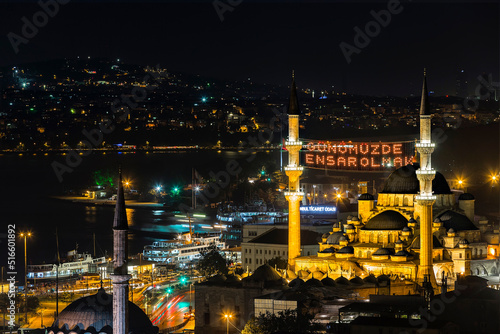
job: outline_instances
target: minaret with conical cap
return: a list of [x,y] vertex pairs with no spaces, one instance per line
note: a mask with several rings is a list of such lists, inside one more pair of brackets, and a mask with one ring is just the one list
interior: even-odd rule
[[114,254],[113,263],[114,265],[113,274],[111,275],[113,287],[113,334],[128,334],[129,330],[128,304],[129,284],[130,276],[127,271],[128,251],[128,225],[125,206],[124,194],[121,175],[121,170],[119,176],[118,188],[113,227],[113,234]]
[[433,267],[433,259],[432,208],[436,198],[433,194],[432,185],[432,181],[435,177],[435,171],[431,165],[431,155],[436,145],[431,140],[431,115],[428,95],[425,68],[424,73],[422,93],[420,109],[420,141],[416,142],[416,147],[419,153],[420,159],[420,167],[416,172],[420,187],[420,192],[416,197],[417,203],[420,207],[420,266],[418,272],[418,281],[423,283],[426,276],[428,281],[435,289],[437,287]]
[[300,203],[304,195],[300,190],[299,178],[303,172],[303,168],[300,164],[299,157],[299,152],[302,147],[302,143],[299,139],[299,117],[300,113],[296,89],[294,74],[292,72],[292,80],[289,104],[288,109],[288,122],[289,128],[288,139],[285,143],[288,151],[288,165],[284,167],[285,172],[289,180],[288,189],[285,193],[285,197],[289,203],[288,218],[288,264],[293,271],[295,264],[295,258],[301,255],[300,226]]

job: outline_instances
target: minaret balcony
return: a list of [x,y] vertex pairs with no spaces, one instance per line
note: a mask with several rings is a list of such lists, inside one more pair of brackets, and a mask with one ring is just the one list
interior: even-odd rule
[[436,173],[435,169],[418,169],[417,171],[416,169],[416,174],[419,175],[435,175]]
[[434,195],[418,195],[414,198],[418,201],[434,201],[436,200],[436,196]]
[[303,142],[301,141],[285,141],[285,146],[298,146],[302,147],[303,146]]
[[300,198],[304,197],[305,193],[304,192],[296,191],[285,191],[284,194],[286,197],[295,197],[299,198],[300,196]]
[[284,169],[286,171],[303,171],[304,169],[304,167],[302,166],[285,166]]
[[435,143],[431,142],[425,142],[419,141],[421,142],[418,142],[414,145],[418,148],[435,148]]

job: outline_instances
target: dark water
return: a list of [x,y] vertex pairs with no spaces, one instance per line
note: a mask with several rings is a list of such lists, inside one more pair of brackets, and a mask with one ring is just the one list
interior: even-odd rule
[[[57,154],[41,155],[0,155],[0,214],[2,233],[7,233],[7,224],[15,224],[18,233],[28,230],[34,234],[28,241],[28,263],[53,262],[56,252],[56,243],[55,232],[58,227],[61,254],[73,249],[77,243],[80,251],[93,252],[92,234],[96,234],[97,256],[107,250],[109,256],[112,252],[112,235],[113,207],[98,207],[52,199],[50,195],[60,195],[67,191],[79,189],[92,184],[92,176],[95,170],[109,170],[117,175],[118,165],[122,166],[124,178],[130,178],[134,187],[144,190],[153,188],[158,183],[166,187],[181,186],[191,182],[191,169],[196,168],[202,176],[207,177],[210,171],[217,172],[224,169],[228,161],[235,160],[248,169],[258,169],[265,163],[279,163],[279,153],[274,151],[257,153],[256,158],[250,163],[246,161],[247,155],[230,151],[201,151],[197,152],[149,154],[139,152],[134,154],[96,153],[84,158],[82,163],[69,174],[64,174],[63,182],[59,182],[51,166],[54,160],[63,162],[65,157]],[[130,228],[129,237],[130,253],[137,253],[157,239],[169,238],[177,233],[188,231],[188,222],[169,217],[164,210],[139,208],[127,210]],[[18,239],[17,255],[19,267],[24,265],[24,257],[22,241]],[[2,234],[0,259],[4,267],[6,260],[6,237]],[[208,231],[201,226],[213,222],[208,219],[196,218],[195,231]]]

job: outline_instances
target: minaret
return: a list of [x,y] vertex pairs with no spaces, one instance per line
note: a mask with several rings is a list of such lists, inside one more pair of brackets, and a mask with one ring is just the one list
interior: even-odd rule
[[295,258],[300,256],[301,252],[300,231],[301,231],[300,222],[300,203],[305,193],[300,192],[299,177],[303,172],[303,168],[300,164],[299,157],[299,152],[302,147],[302,143],[299,139],[299,114],[300,114],[297,96],[294,74],[292,72],[292,80],[290,97],[288,111],[288,122],[289,128],[288,139],[285,143],[288,150],[288,165],[284,167],[285,172],[289,180],[289,184],[288,189],[285,193],[285,197],[289,203],[288,218],[288,264],[293,271],[295,264]]
[[420,207],[420,266],[418,270],[418,282],[422,283],[426,277],[433,287],[437,287],[436,281],[433,269],[433,244],[432,223],[433,219],[432,208],[436,198],[433,194],[432,187],[432,181],[435,177],[435,171],[431,166],[431,155],[436,145],[431,140],[431,116],[428,95],[425,68],[424,73],[422,93],[420,109],[420,141],[416,142],[416,147],[419,153],[420,159],[420,167],[416,172],[420,187],[420,192],[416,197],[417,203]]
[[130,275],[128,275],[127,267],[128,255],[128,227],[121,174],[120,170],[117,196],[113,226],[114,257],[113,261],[114,267],[113,274],[111,275],[113,287],[113,334],[128,334],[129,330],[128,304],[129,286]]

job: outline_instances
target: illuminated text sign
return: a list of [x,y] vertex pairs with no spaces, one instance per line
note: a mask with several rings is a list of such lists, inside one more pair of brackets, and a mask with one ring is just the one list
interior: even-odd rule
[[310,141],[305,147],[306,149],[302,151],[303,153],[304,164],[309,167],[314,167],[330,169],[353,170],[365,170],[369,171],[386,170],[394,167],[398,168],[406,165],[412,163],[413,158],[414,146],[414,142],[334,142]]
[[336,207],[330,206],[301,206],[299,211],[303,214],[331,214],[336,212]]

